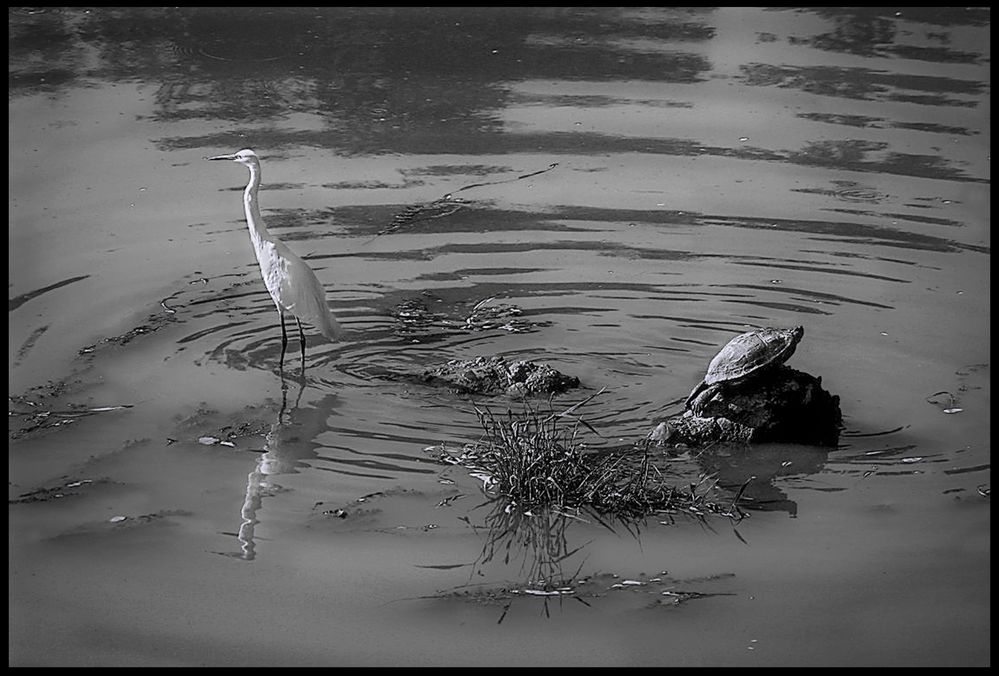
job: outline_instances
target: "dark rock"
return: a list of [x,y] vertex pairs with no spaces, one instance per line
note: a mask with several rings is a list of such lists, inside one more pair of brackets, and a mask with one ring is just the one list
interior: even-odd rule
[[700,446],[715,442],[783,442],[827,446],[836,445],[842,424],[839,398],[822,389],[821,378],[782,366],[748,382],[720,388],[699,405],[697,413],[690,409],[659,424],[649,435],[649,440],[659,445],[674,446]]
[[511,363],[500,357],[479,357],[472,360],[452,360],[441,366],[425,370],[421,376],[423,382],[436,385],[442,384],[462,393],[479,394],[506,394],[518,396],[557,394],[579,386],[579,379],[562,373],[545,364],[522,360]]

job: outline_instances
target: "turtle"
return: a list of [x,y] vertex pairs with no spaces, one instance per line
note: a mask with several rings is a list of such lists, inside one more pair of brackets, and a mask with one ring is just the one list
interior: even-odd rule
[[685,409],[690,409],[697,413],[706,402],[723,387],[742,383],[769,369],[778,367],[791,357],[804,334],[802,325],[791,329],[763,328],[740,334],[729,341],[710,362],[705,377],[691,392],[685,402]]

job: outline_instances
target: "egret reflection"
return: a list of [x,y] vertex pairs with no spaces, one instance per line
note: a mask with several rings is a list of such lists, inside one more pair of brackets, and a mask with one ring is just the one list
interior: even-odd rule
[[310,462],[318,457],[318,445],[303,442],[303,438],[312,439],[323,430],[337,398],[332,395],[325,396],[317,402],[315,406],[302,408],[300,404],[305,387],[305,380],[297,380],[298,389],[293,406],[288,408],[288,381],[282,382],[282,400],[277,416],[266,435],[263,452],[257,457],[252,471],[248,474],[244,499],[240,510],[241,522],[237,535],[241,552],[233,555],[248,561],[256,557],[255,527],[260,524],[265,499],[285,490],[274,479],[281,475],[297,473],[300,468],[310,466]]

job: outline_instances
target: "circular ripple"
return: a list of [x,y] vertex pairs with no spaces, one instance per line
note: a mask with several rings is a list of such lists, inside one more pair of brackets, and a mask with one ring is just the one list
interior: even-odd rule
[[839,190],[834,193],[836,199],[843,201],[854,203],[879,203],[888,198],[887,194],[868,189],[856,188]]

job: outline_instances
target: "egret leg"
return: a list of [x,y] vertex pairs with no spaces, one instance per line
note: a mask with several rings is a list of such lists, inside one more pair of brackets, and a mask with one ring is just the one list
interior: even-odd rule
[[287,337],[284,316],[283,312],[279,309],[279,314],[282,331],[282,347],[279,365],[279,370],[283,375],[283,361],[285,356],[287,345]]
[[303,376],[305,371],[306,349],[306,343],[303,328],[300,321],[296,316],[296,322],[298,323],[298,327],[300,336],[300,342],[302,362],[302,370]]
[[287,407],[287,402],[288,384],[282,376],[281,388],[282,390],[282,401],[277,420],[279,426],[285,424],[284,417]]

